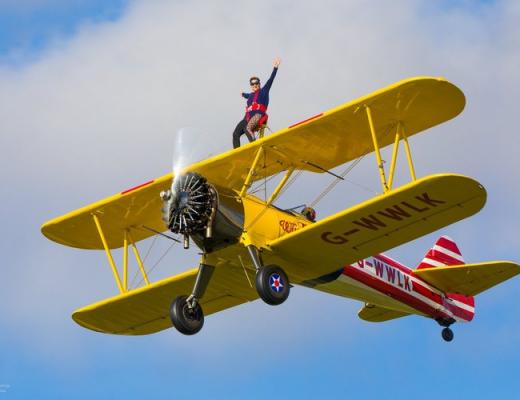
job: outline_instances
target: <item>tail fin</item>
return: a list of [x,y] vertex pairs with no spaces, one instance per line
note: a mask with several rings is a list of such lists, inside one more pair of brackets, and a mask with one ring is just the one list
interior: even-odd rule
[[446,236],[441,236],[427,253],[417,268],[417,270],[426,268],[439,267],[454,265],[462,265],[465,263],[460,251],[454,241],[450,238]]
[[[417,268],[417,270],[430,268],[451,266],[464,265],[465,262],[459,249],[455,242],[450,238],[446,236],[441,236],[427,253]],[[446,293],[450,298],[452,303],[446,304],[451,311],[457,316],[467,321],[473,320],[475,303],[473,296],[465,296],[460,294],[450,293]],[[454,272],[455,270],[450,270]]]

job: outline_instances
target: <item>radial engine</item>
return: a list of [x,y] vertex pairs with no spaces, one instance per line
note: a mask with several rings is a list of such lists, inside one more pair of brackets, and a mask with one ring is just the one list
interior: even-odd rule
[[170,190],[160,193],[163,201],[163,219],[170,231],[184,236],[184,248],[188,248],[190,236],[199,248],[208,253],[226,247],[238,241],[243,231],[244,219],[244,211],[242,203],[236,200],[236,195],[230,190],[216,187],[207,181],[204,177],[197,173],[191,172],[175,177]]

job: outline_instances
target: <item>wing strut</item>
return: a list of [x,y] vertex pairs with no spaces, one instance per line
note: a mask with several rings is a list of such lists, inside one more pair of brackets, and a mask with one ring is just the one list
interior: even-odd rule
[[415,171],[410,148],[407,136],[406,136],[403,123],[400,120],[397,124],[396,132],[393,150],[388,183],[389,190],[391,190],[392,186],[396,163],[399,144],[400,139],[404,141],[405,150],[408,162],[408,164],[412,181],[415,181],[416,179]]
[[[244,198],[247,192],[251,185],[253,178],[256,174],[256,170],[261,158],[266,155],[266,149],[260,147],[256,153],[254,160],[250,168],[247,176],[241,189],[239,193],[239,198]],[[286,172],[277,186],[269,198],[266,202],[266,207],[270,205],[278,196],[293,173],[296,167],[292,166],[286,170]]]
[[107,258],[112,269],[113,274],[120,293],[124,293],[125,289],[123,286],[116,266],[109,248],[107,244],[105,236],[98,218],[96,214],[92,214],[93,219],[95,223],[106,254]]
[[110,250],[107,243],[101,224],[97,215],[93,213],[92,217],[97,229],[99,236],[104,248],[107,258],[112,270],[112,272],[120,293],[124,293],[129,291],[128,282],[128,243],[130,242],[138,265],[146,285],[150,285],[150,282],[146,273],[141,257],[133,239],[128,229],[124,229],[123,264],[123,281],[122,281]]
[[[248,236],[247,235],[247,231],[250,230],[253,225],[255,225],[269,208],[272,203],[278,196],[293,173],[296,167],[290,167],[284,175],[279,183],[269,198],[266,202],[263,209],[251,222],[244,230],[244,235]],[[246,239],[245,243],[250,243],[249,239]]]
[[288,169],[286,173],[273,192],[270,197],[267,201],[266,206],[270,205],[277,197],[284,186],[296,168],[292,167]]
[[137,262],[142,275],[144,280],[148,286],[150,283],[148,277],[146,273],[144,265],[134,241],[130,235],[130,232],[128,232],[128,236],[130,237],[131,241],[132,248]]
[[410,148],[407,136],[405,132],[403,121],[398,121],[396,124],[396,131],[393,149],[388,181],[387,181],[384,167],[373,119],[371,110],[369,106],[365,105],[366,112],[375,152],[379,171],[382,188],[384,193],[386,193],[392,189],[394,175],[398,152],[399,142],[403,140],[409,168],[410,174],[412,181],[416,181],[416,176]]
[[260,160],[261,156],[264,152],[264,151],[263,147],[259,147],[252,165],[246,178],[239,194],[239,197],[242,198],[244,197],[247,191],[251,185],[252,180],[255,173],[255,170]]
[[388,192],[389,188],[387,184],[386,179],[385,172],[382,159],[381,157],[380,148],[378,143],[377,136],[374,126],[371,110],[369,106],[365,105],[365,109],[367,114],[370,130],[372,137],[374,148],[376,155],[381,182],[384,193]]

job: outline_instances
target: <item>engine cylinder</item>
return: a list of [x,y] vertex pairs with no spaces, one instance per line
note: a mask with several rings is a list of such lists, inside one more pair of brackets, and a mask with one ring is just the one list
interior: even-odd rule
[[175,178],[167,205],[168,205],[167,221],[168,227],[172,232],[187,235],[200,231],[207,227],[216,203],[216,196],[212,188],[207,182],[205,178],[198,174],[194,173],[189,173]]
[[196,173],[188,173],[175,178],[171,191],[161,194],[166,206],[163,209],[163,218],[170,231],[179,234],[183,234],[185,238],[189,235],[199,248],[208,253],[237,242],[242,234],[244,221],[244,212],[242,203],[237,201],[235,193],[228,189],[222,188],[217,188],[209,183],[204,177]]

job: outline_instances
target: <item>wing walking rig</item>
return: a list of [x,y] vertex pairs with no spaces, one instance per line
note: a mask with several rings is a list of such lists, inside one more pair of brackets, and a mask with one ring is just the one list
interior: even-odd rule
[[[61,244],[78,248],[104,250],[120,294],[74,311],[72,318],[80,325],[98,332],[128,335],[143,335],[174,327],[183,334],[196,334],[202,327],[205,316],[259,298],[271,305],[282,304],[287,298],[293,283],[365,302],[359,318],[375,322],[416,314],[432,318],[444,327],[443,339],[452,340],[451,324],[471,320],[474,312],[473,296],[519,273],[520,266],[508,261],[465,265],[454,242],[446,237],[430,251],[442,258],[431,257],[427,268],[412,270],[380,253],[435,231],[477,213],[486,203],[486,191],[476,180],[457,174],[436,174],[417,179],[409,143],[410,137],[457,116],[464,109],[465,97],[459,88],[442,78],[420,77],[404,80],[328,111],[319,114],[244,146],[188,166],[176,176],[168,174],[46,222],[41,229],[46,237]],[[295,171],[322,173],[372,152],[375,156],[382,194],[316,222],[311,221],[300,214],[275,208],[274,203]],[[194,242],[202,251],[200,267],[151,283],[136,243],[166,230],[182,235],[185,248]],[[393,187],[398,151],[401,143],[404,147],[411,181],[400,187]],[[281,179],[268,198],[263,200],[250,193],[253,183],[281,173]],[[128,283],[128,247],[133,251],[145,285],[131,290]],[[385,170],[380,149],[394,145],[389,169]],[[114,261],[111,249],[123,248],[122,276]]]

